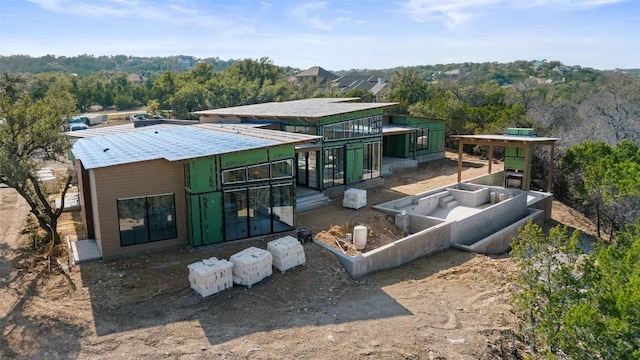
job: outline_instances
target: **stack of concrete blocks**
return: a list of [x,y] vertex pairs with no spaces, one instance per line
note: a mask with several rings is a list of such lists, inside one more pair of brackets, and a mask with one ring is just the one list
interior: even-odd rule
[[250,247],[231,256],[229,260],[233,263],[233,282],[237,284],[249,287],[272,275],[272,263],[273,259],[272,254],[268,251],[254,247]]
[[283,273],[287,270],[300,265],[304,264],[306,260],[303,246],[297,239],[291,236],[287,236],[268,242],[267,246],[267,250],[272,254],[274,267]]
[[192,289],[202,297],[206,297],[232,287],[233,285],[233,264],[226,259],[218,260],[215,256],[195,263],[188,265],[189,273],[189,279]]
[[344,191],[343,203],[343,207],[347,208],[358,209],[365,207],[367,202],[366,197],[366,190],[352,188]]

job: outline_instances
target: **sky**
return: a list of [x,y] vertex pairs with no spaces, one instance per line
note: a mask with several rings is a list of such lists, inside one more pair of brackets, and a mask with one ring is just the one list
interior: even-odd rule
[[317,65],[329,70],[374,69],[469,62],[509,62],[519,60],[556,60],[566,64],[608,70],[619,68],[640,68],[640,0],[339,0],[333,1],[251,0],[0,0],[0,55],[60,56],[101,55],[161,56],[190,55],[199,58],[217,57],[223,60],[268,57],[274,64],[304,69]]

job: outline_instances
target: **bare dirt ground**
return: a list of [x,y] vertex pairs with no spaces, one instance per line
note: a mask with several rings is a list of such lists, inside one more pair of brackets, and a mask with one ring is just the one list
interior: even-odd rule
[[[408,265],[355,280],[348,275],[332,253],[313,243],[305,243],[306,264],[282,274],[276,271],[273,276],[250,288],[238,286],[204,299],[194,294],[189,287],[187,265],[207,257],[225,258],[249,246],[265,248],[268,241],[279,236],[232,243],[194,252],[181,248],[121,259],[80,264],[64,275],[56,265],[48,269],[45,259],[33,257],[28,236],[19,234],[27,211],[26,203],[11,189],[0,188],[0,358],[87,359],[97,358],[166,359],[481,359],[518,358],[524,349],[516,337],[517,319],[509,310],[510,284],[508,276],[515,270],[508,256],[486,256],[451,250],[417,260]],[[456,156],[448,153],[445,159],[422,165],[416,169],[397,173],[380,188],[367,190],[368,207],[359,210],[343,209],[339,198],[328,207],[300,214],[297,219],[299,228],[308,228],[315,234],[335,226],[373,225],[378,233],[384,233],[386,219],[369,206],[406,195],[456,182]],[[558,202],[554,206],[554,221],[592,232],[592,224]],[[486,173],[485,162],[469,159],[465,162],[463,178],[468,179]],[[62,230],[74,236],[77,223],[68,215]]]

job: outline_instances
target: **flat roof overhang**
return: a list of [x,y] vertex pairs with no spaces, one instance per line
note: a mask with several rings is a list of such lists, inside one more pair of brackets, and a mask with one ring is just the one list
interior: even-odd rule
[[[452,135],[458,142],[459,146],[458,151],[458,183],[462,182],[461,181],[463,145],[467,144],[480,145],[484,145],[489,147],[488,172],[491,175],[493,158],[493,150],[494,146],[509,147],[517,147],[525,149],[525,159],[529,159],[531,152],[531,146],[536,145],[545,145],[550,146],[550,159],[548,167],[547,192],[552,193],[553,177],[553,163],[555,142],[560,138],[540,137],[534,137],[514,135]],[[527,179],[529,169],[525,166],[523,170],[523,178]],[[524,181],[522,183],[522,190],[528,190],[529,184]]]
[[382,131],[382,135],[385,136],[403,134],[410,133],[414,133],[417,129],[417,128],[401,126],[393,125],[383,125]]

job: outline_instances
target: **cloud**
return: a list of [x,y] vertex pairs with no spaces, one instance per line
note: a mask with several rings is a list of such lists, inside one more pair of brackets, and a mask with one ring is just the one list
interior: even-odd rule
[[453,28],[474,18],[482,16],[486,13],[498,8],[518,8],[523,9],[535,7],[550,7],[555,9],[576,10],[582,10],[596,8],[629,1],[630,0],[409,0],[402,4],[402,11],[406,13],[410,18],[417,22],[443,22],[448,28]]
[[308,3],[305,3],[297,6],[292,9],[289,14],[293,18],[299,22],[318,29],[328,31],[332,29],[331,22],[324,21],[319,17],[317,15],[320,11],[326,9],[327,3],[325,2],[312,2]]

